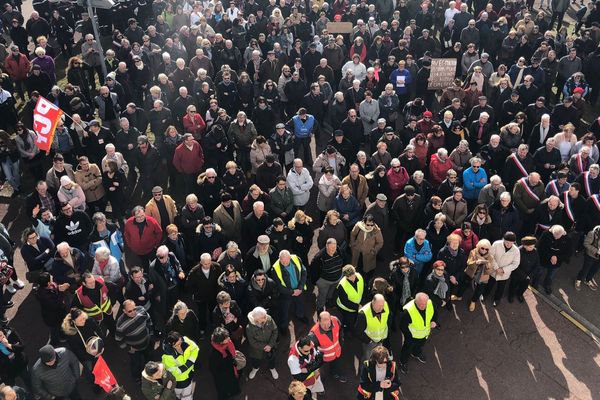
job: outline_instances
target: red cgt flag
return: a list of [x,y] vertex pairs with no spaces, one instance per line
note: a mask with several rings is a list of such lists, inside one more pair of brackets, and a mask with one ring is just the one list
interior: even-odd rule
[[100,355],[98,357],[92,372],[95,377],[95,383],[104,389],[105,392],[109,393],[113,387],[118,383],[110,370],[103,357]]
[[49,153],[57,124],[63,114],[62,110],[54,104],[43,97],[40,96],[34,109],[33,117],[33,128],[37,135],[36,144],[40,150],[45,151]]

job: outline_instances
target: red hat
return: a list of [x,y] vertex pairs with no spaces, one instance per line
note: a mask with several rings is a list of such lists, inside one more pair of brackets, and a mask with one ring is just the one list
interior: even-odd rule
[[575,88],[573,92],[574,94],[577,93],[582,94],[584,93],[584,89],[580,87],[576,87],[578,88]]
[[431,111],[425,111],[423,114],[424,117],[429,117],[430,119],[433,115]]

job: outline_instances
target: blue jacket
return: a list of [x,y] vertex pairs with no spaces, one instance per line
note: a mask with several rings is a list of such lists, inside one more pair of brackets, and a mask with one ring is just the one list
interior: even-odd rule
[[416,241],[414,237],[412,237],[405,243],[404,250],[404,255],[415,264],[415,269],[420,272],[422,269],[424,264],[431,261],[433,255],[431,249],[430,245],[428,240],[425,240],[423,245],[419,251],[417,251],[416,246]]
[[[412,82],[412,78],[411,74],[409,70],[405,69],[401,71],[399,69],[395,69],[390,75],[390,82],[394,87],[397,95],[403,95],[409,92],[409,86]],[[404,76],[404,86],[400,86],[396,79],[401,76]]]
[[100,247],[108,247],[112,256],[116,258],[118,262],[121,262],[123,256],[123,252],[124,246],[123,237],[121,231],[114,225],[110,224],[108,228],[111,233],[108,238],[100,238],[95,229],[90,237],[90,255],[93,256],[95,255],[95,251]]
[[292,118],[294,131],[294,136],[297,138],[309,138],[312,134],[315,123],[315,118],[311,115],[307,113],[307,119],[304,123],[297,114]]
[[477,200],[479,195],[480,190],[488,183],[487,173],[481,166],[476,174],[471,166],[463,172],[463,195],[465,199],[473,200]]
[[349,220],[347,221],[343,219],[342,220],[347,228],[352,227],[360,220],[361,214],[361,207],[357,199],[352,194],[346,201],[339,193],[335,199],[334,207],[340,213],[340,218],[345,214],[349,214]]

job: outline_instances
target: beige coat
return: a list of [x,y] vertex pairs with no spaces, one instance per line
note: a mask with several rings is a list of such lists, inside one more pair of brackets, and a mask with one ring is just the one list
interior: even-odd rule
[[228,212],[224,208],[222,204],[216,208],[213,214],[213,222],[221,226],[222,232],[229,240],[233,240],[237,243],[241,243],[241,239],[242,223],[243,221],[241,208],[239,202],[235,200],[232,201],[232,206],[234,210],[234,217],[232,218]]
[[100,200],[105,194],[105,190],[102,183],[102,175],[98,165],[90,163],[88,171],[85,171],[78,167],[74,175],[75,181],[84,191],[87,202],[94,202]]
[[376,256],[383,246],[383,238],[381,230],[375,223],[371,232],[366,232],[366,227],[363,221],[359,221],[354,227],[351,232],[350,239],[350,245],[352,252],[352,265],[357,265],[359,261],[360,255],[362,255],[363,271],[366,273],[376,269]]
[[[176,205],[174,201],[171,196],[167,195],[163,195],[163,197],[166,209],[169,216],[169,224],[174,223],[174,220],[178,213]],[[158,207],[154,199],[151,199],[146,205],[146,210],[145,208],[146,215],[153,217],[157,221],[159,225],[163,226],[163,225]]]
[[[359,174],[358,178],[359,182],[357,189],[357,193],[353,193],[356,198],[361,206],[365,206],[364,205],[368,196],[369,189],[367,181],[364,176]],[[352,188],[350,181],[351,177],[348,175],[341,180],[342,185],[346,184]]]
[[[479,255],[479,250],[482,242],[479,242],[476,248],[471,250],[467,262],[467,266],[464,272],[472,279],[474,278],[477,272],[478,268],[482,265],[483,270],[482,271],[478,282],[487,283],[489,279],[490,275],[494,270],[495,262],[492,256],[489,251],[485,256]],[[485,261],[485,264],[478,264],[478,261]]]

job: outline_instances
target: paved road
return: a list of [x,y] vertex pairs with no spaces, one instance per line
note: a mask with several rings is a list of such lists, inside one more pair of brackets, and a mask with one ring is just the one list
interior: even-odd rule
[[[600,398],[600,381],[597,376],[600,365],[600,347],[539,298],[528,291],[525,304],[503,304],[497,309],[487,305],[470,314],[466,309],[466,303],[457,304],[453,312],[443,311],[440,320],[443,329],[434,332],[424,351],[429,360],[426,366],[413,361],[409,366],[409,374],[401,377],[403,399],[437,400],[457,397],[467,399],[563,399],[584,400]],[[39,306],[28,285],[25,290],[19,292],[14,299],[17,304],[8,314],[12,324],[24,338],[31,363],[37,358],[37,349],[47,342],[47,330],[40,318]],[[584,287],[580,293],[574,290],[573,279],[581,263],[581,258],[574,257],[570,265],[564,267],[557,276],[555,294],[596,325],[600,327],[600,315],[597,311],[598,294]],[[289,345],[289,337],[280,342],[277,367],[281,378],[274,382],[266,369],[262,369],[253,381],[248,381],[245,374],[243,378],[243,399],[268,399],[273,400],[286,398],[287,385],[291,379],[285,361],[285,354]],[[355,399],[359,363],[354,354],[360,354],[360,346],[350,338],[343,347],[344,373],[350,378],[347,384],[336,383],[324,372],[327,399]],[[105,356],[120,384],[124,385],[134,400],[143,399],[130,378],[128,358],[109,341]],[[203,363],[197,374],[196,399],[208,400],[217,399],[206,363],[210,344],[205,341],[201,344],[200,357]],[[19,237],[27,221],[20,213],[20,202],[16,200],[6,204],[0,204],[0,220],[8,226],[13,237]],[[81,392],[84,399],[96,399],[100,397],[92,393],[87,383],[81,382]],[[393,349],[398,353],[402,342],[399,334],[393,333]],[[23,262],[17,251],[15,265],[24,277]],[[24,5],[25,16],[31,11],[31,1],[26,1]],[[306,333],[307,327],[299,324],[296,335]]]
[[[533,399],[585,399],[599,398],[600,382],[597,378],[600,356],[598,345],[538,298],[528,291],[525,304],[502,304],[497,310],[487,304],[470,314],[466,309],[466,303],[457,303],[453,312],[442,311],[440,322],[443,329],[434,331],[425,351],[429,362],[424,366],[413,361],[409,366],[409,374],[402,377],[402,389],[405,399],[439,399],[458,396],[468,399],[523,399],[523,390],[527,388],[527,397]],[[37,356],[35,351],[47,341],[47,331],[39,316],[39,306],[28,285],[15,299],[18,304],[9,314],[13,325],[25,339],[28,354],[32,363]],[[290,379],[284,356],[289,345],[289,337],[280,342],[277,367],[280,374],[279,381],[273,381],[266,369],[262,370],[252,382],[244,376],[243,390],[245,399],[283,398]],[[356,393],[358,361],[353,354],[360,354],[360,347],[352,338],[344,344],[344,373],[350,378],[347,384],[334,383],[325,370],[324,379],[328,399],[353,399]],[[107,345],[106,358],[119,382],[125,386],[134,399],[143,399],[132,383],[126,356],[110,341]],[[215,399],[216,397],[206,362],[209,346],[208,342],[202,342],[200,351],[203,364],[197,375],[196,399]],[[14,237],[18,237],[26,222],[19,212],[20,206],[18,200],[7,204],[0,204],[0,216]],[[82,383],[81,388],[85,398],[99,398],[89,391],[89,385]],[[393,348],[397,354],[401,345],[399,334],[393,333]],[[15,264],[23,277],[23,263],[17,251]],[[300,336],[307,331],[307,327],[299,324],[296,333]]]

